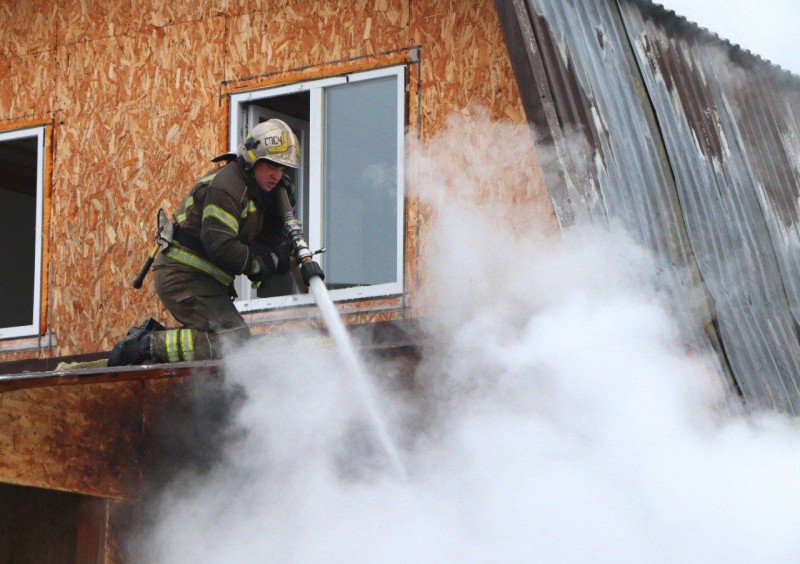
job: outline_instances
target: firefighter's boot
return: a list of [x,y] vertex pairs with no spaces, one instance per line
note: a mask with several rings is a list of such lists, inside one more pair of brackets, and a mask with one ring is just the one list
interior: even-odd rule
[[112,350],[108,359],[108,366],[115,366],[136,365],[152,359],[151,348],[152,332],[164,328],[159,323],[151,318],[149,318],[140,326],[129,330],[128,335],[117,343]]
[[142,322],[142,324],[136,327],[132,327],[128,330],[127,335],[130,336],[135,332],[139,330],[140,334],[150,333],[154,331],[161,331],[165,329],[163,325],[153,318],[149,317]]

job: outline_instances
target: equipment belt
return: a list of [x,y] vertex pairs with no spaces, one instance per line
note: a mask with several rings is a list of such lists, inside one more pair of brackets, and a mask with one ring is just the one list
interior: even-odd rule
[[173,244],[169,246],[164,254],[177,262],[194,268],[210,276],[225,287],[231,287],[235,278],[230,275],[208,260],[203,256],[196,254],[190,249]]
[[207,258],[204,248],[200,240],[181,229],[177,222],[175,225],[175,230],[173,234],[172,240],[178,243],[182,246],[190,250],[195,254],[203,258]]

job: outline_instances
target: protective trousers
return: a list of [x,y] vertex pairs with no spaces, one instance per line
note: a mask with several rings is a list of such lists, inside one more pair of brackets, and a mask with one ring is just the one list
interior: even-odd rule
[[250,336],[250,331],[245,321],[232,302],[228,289],[196,269],[175,263],[168,259],[157,261],[154,267],[154,279],[156,292],[167,309],[184,327],[153,332],[151,344],[151,356],[155,362],[173,362],[216,359],[221,358],[223,343],[227,341],[240,344]]

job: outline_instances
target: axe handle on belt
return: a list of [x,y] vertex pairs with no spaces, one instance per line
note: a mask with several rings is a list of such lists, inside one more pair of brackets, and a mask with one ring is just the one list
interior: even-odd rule
[[146,275],[150,269],[154,261],[160,250],[161,246],[157,243],[153,248],[153,249],[148,256],[135,279],[133,280],[132,284],[135,289],[139,289],[142,287],[143,281]]
[[157,223],[156,244],[153,248],[132,284],[135,289],[140,289],[147,273],[151,267],[160,250],[166,250],[172,242],[174,232],[177,226],[169,220],[165,211],[161,207],[157,214]]

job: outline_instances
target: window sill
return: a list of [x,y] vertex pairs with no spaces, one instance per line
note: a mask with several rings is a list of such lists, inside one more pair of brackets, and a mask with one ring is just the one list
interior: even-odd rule
[[41,336],[25,337],[14,337],[0,341],[0,354],[32,351],[55,348],[57,346],[55,333],[47,333]]
[[[316,303],[306,305],[257,311],[242,312],[243,317],[251,328],[273,324],[280,324],[308,320],[318,316]],[[381,298],[344,302],[336,302],[337,309],[342,316],[347,317],[364,314],[378,314],[392,312],[401,312],[405,310],[403,296],[398,295]]]

